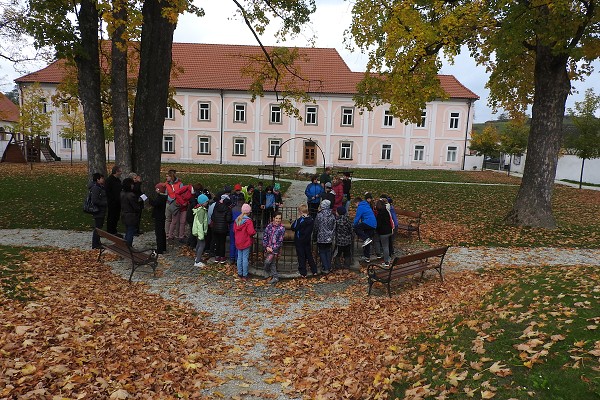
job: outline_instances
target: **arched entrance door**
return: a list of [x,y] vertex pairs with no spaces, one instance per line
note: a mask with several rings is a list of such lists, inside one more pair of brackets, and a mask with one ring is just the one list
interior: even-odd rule
[[315,166],[316,164],[316,143],[313,141],[304,141],[304,150],[303,165],[306,166]]

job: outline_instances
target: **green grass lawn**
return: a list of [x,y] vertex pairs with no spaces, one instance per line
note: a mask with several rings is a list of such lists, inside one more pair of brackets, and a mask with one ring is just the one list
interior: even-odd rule
[[[582,190],[556,185],[553,206],[559,228],[552,230],[514,227],[503,223],[503,217],[509,212],[521,179],[492,172],[421,170],[380,170],[380,180],[354,180],[352,192],[356,196],[370,190],[376,196],[383,193],[393,196],[395,208],[423,211],[422,236],[425,244],[513,246],[546,246],[599,248],[600,242],[600,191]],[[91,228],[92,218],[82,212],[81,208],[86,192],[86,165],[80,163],[73,166],[59,163],[53,165],[35,164],[32,170],[29,165],[0,164],[0,203],[9,205],[0,210],[0,229],[15,228],[37,228],[87,230]],[[167,164],[162,169],[176,168],[184,183],[201,183],[215,193],[225,185],[257,183],[259,179],[236,174],[244,172],[254,173],[256,166],[223,165]],[[378,170],[356,170],[356,177],[376,179]],[[149,210],[143,213],[142,230],[151,230],[152,224]],[[289,187],[289,182],[281,181],[283,192]],[[383,181],[384,177],[393,175],[396,181]],[[266,185],[270,183],[270,179],[263,179]],[[455,182],[450,184],[437,182]],[[481,184],[463,184],[468,182]]]
[[[394,198],[394,208],[423,212],[422,227],[422,236],[426,242],[454,245],[518,246],[585,247],[596,248],[600,247],[600,221],[597,217],[600,213],[600,191],[580,190],[559,185],[554,186],[553,209],[558,225],[557,229],[550,230],[511,226],[504,223],[503,218],[510,211],[519,187],[511,183],[492,185],[474,185],[410,182],[378,182],[357,180],[353,184],[353,194],[360,195],[368,191],[375,196],[385,193]],[[488,172],[494,179],[498,174]]]
[[395,394],[402,397],[407,393],[430,392],[431,398],[443,394],[452,399],[482,398],[549,399],[556,400],[583,399],[600,399],[600,329],[599,273],[596,267],[542,267],[522,269],[505,269],[500,272],[509,277],[510,283],[500,286],[487,298],[483,300],[479,311],[448,323],[431,333],[414,338],[405,352],[408,358],[397,368],[401,371]]

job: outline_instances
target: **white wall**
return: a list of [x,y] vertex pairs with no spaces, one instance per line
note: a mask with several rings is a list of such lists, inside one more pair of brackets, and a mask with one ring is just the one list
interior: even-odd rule
[[[581,159],[576,156],[566,155],[559,158],[556,173],[556,179],[559,180],[566,179],[576,181],[578,182],[580,178],[581,166]],[[585,160],[583,179],[583,182],[598,184],[600,184],[600,159]],[[520,165],[515,165],[515,161],[514,157],[511,166],[511,172],[523,173],[525,163],[526,159],[526,155],[521,156]]]
[[[577,181],[579,181],[581,172],[581,159],[572,155],[566,155],[559,158],[556,176],[557,179],[567,179]],[[583,178],[583,182],[598,184],[600,184],[600,159],[592,159],[590,160],[585,160]]]

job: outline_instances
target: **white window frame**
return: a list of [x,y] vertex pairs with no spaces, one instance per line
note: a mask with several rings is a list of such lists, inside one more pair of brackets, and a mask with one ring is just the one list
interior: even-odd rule
[[276,154],[277,152],[276,157],[281,157],[281,148],[282,140],[280,139],[269,139],[268,144],[269,146],[268,157],[272,158],[275,157],[275,152]]
[[162,153],[174,154],[175,152],[175,136],[173,135],[163,135],[162,144]]
[[233,140],[233,156],[246,156],[246,138],[240,137],[234,137]]
[[449,124],[449,129],[459,129],[460,121],[460,112],[452,112],[450,113]]
[[420,122],[419,122],[416,124],[416,128],[426,128],[427,115],[427,111],[425,110],[423,110],[421,114],[421,117]]
[[247,105],[246,103],[234,103],[233,105],[234,111],[233,122],[236,123],[246,123],[246,119]]
[[381,145],[381,160],[388,161],[392,160],[392,144],[385,143]]
[[166,109],[165,119],[169,120],[173,120],[175,119],[174,115],[174,111],[173,107],[169,106],[167,106]]
[[424,161],[425,157],[425,145],[421,145],[419,144],[414,146],[413,155],[413,161]]
[[72,149],[73,147],[73,140],[69,138],[62,138],[61,145],[62,143],[62,149]]
[[458,159],[458,146],[452,145],[447,147],[446,158],[446,162],[451,162],[456,163]]
[[394,117],[391,112],[390,110],[384,110],[383,123],[383,127],[389,128],[393,128],[394,126]]
[[198,102],[198,121],[211,121],[211,103],[209,102],[204,102],[200,101],[202,102]]
[[70,115],[72,110],[70,105],[68,102],[65,102],[61,103],[61,112],[65,115]]
[[341,109],[341,126],[346,127],[353,127],[354,125],[354,107],[350,107],[342,106]]
[[318,106],[316,105],[309,105],[305,106],[305,117],[304,121],[305,125],[318,125]]
[[[210,155],[211,153],[211,137],[209,136],[198,136],[198,150],[197,154],[200,155]],[[206,147],[206,150],[203,150],[203,147]]]
[[352,160],[353,146],[353,142],[349,141],[341,141],[340,144],[339,158],[337,159],[344,160]]
[[282,124],[282,116],[283,112],[282,107],[280,104],[271,104],[270,106],[269,121],[270,124]]
[[40,99],[39,103],[40,105],[40,112],[44,114],[48,113],[48,104],[46,99]]

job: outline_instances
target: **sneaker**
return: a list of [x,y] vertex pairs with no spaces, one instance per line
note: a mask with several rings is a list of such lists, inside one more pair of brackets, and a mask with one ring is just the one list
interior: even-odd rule
[[194,265],[194,267],[198,267],[201,268],[205,267],[205,264],[199,261],[200,262],[195,262]]
[[390,263],[389,262],[386,262],[382,263],[382,266],[386,268],[389,268],[390,267]]
[[376,255],[376,258],[379,259],[383,259],[383,255]]
[[361,257],[361,261],[366,263],[370,263],[370,258],[366,257]]
[[372,244],[372,239],[370,238],[368,238],[363,242],[362,247],[364,247],[370,244],[371,242]]
[[221,264],[225,264],[226,263],[226,259],[225,257],[221,257],[219,261]]
[[269,284],[275,284],[279,282],[279,279],[275,277],[273,277],[269,282]]

